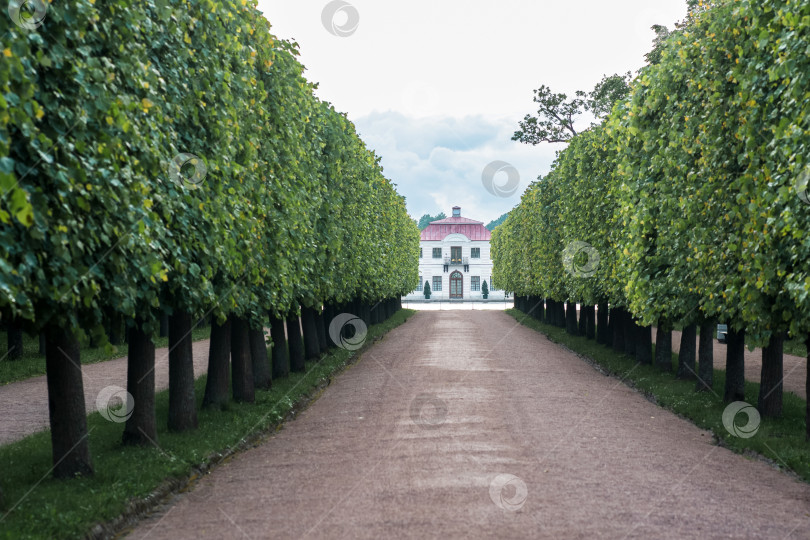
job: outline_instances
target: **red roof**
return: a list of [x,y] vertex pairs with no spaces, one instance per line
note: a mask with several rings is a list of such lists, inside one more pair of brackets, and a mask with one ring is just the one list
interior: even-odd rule
[[487,241],[491,240],[491,232],[485,228],[482,222],[462,217],[452,217],[431,222],[421,233],[421,240],[426,241],[440,241],[450,234],[462,234],[474,241]]

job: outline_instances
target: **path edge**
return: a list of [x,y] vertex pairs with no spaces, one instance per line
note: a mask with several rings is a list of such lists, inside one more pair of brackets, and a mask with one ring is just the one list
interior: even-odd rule
[[660,403],[655,395],[637,386],[635,382],[616,371],[607,369],[589,356],[574,350],[545,333],[542,329],[532,327],[524,323],[525,319],[536,320],[524,314],[522,318],[515,314],[507,311],[505,313],[516,320],[521,326],[540,334],[556,346],[569,352],[586,363],[593,369],[603,375],[616,380],[634,391],[656,406],[691,424],[699,430],[707,432],[711,435],[711,444],[725,449],[743,457],[761,462],[803,484],[810,484],[794,471],[781,465],[776,461],[758,452],[747,448],[742,451],[726,445],[716,434],[713,429],[707,429],[698,425],[690,418]]
[[191,471],[184,477],[166,479],[153,491],[145,497],[130,499],[124,512],[112,520],[97,522],[83,537],[88,540],[96,540],[121,538],[133,530],[137,524],[171,502],[173,498],[183,495],[194,489],[201,478],[210,473],[219,466],[250,449],[259,446],[283,429],[286,424],[295,420],[298,415],[318,400],[334,379],[360,362],[364,353],[370,348],[382,340],[393,330],[407,323],[417,312],[407,313],[403,320],[372,339],[365,342],[361,348],[351,353],[346,360],[316,386],[295,402],[285,416],[276,423],[260,429],[241,439],[239,443],[226,450],[209,454],[202,462],[193,466]]

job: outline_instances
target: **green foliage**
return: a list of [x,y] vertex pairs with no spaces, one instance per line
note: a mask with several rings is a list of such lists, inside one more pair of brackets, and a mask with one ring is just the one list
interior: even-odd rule
[[436,221],[447,218],[444,212],[441,212],[435,216],[432,216],[428,214],[424,214],[418,221],[418,227],[420,231],[425,229],[432,221]]
[[[493,232],[494,277],[508,291],[587,303],[603,301],[626,306],[646,325],[666,320],[679,325],[714,317],[746,331],[749,345],[764,345],[773,334],[787,332],[800,339],[810,331],[810,217],[806,181],[810,176],[808,133],[810,123],[810,56],[806,55],[810,27],[810,5],[797,0],[741,1],[728,3],[697,3],[673,32],[659,27],[655,61],[640,71],[626,99],[616,102],[604,123],[575,136],[557,158],[550,173],[531,185],[504,223]],[[575,242],[585,243],[599,255],[599,264],[587,275],[572,273],[561,253]],[[563,106],[564,97],[546,91],[543,99]],[[574,268],[586,262],[573,258]]]
[[486,281],[483,281],[481,288],[482,295],[485,300],[488,297],[489,293],[489,289],[488,285]]
[[507,217],[508,217],[509,213],[508,212],[495,219],[485,226],[488,230],[492,231],[504,222]]
[[426,281],[424,285],[423,292],[424,295],[426,299],[429,299],[431,295],[431,289],[430,285],[428,281]]
[[651,27],[655,34],[653,41],[653,49],[645,55],[645,59],[649,65],[654,65],[660,63],[661,60],[663,47],[670,32],[666,26],[656,24]]
[[297,305],[360,297],[377,300],[407,292],[417,275],[418,231],[406,214],[404,202],[345,116],[314,96],[314,86],[304,79],[296,44],[276,39],[254,2],[177,1],[145,2],[75,0],[50,4],[41,27],[27,32],[3,16],[0,26],[4,61],[0,67],[0,192],[0,312],[22,318],[34,331],[51,320],[76,328],[97,329],[107,306],[130,318],[139,317],[154,331],[160,310],[182,309],[198,315],[211,311],[220,318],[233,312],[261,325],[268,311],[282,313]]
[[533,101],[539,105],[536,116],[528,114],[519,123],[520,129],[514,133],[512,140],[520,141],[527,144],[536,145],[544,142],[551,143],[569,142],[578,134],[574,125],[577,118],[585,111],[590,111],[599,119],[610,113],[615,103],[624,99],[630,91],[629,82],[632,77],[630,72],[623,75],[604,76],[591,92],[577,91],[574,98],[569,100],[566,94],[552,92],[550,88],[544,85],[535,91]]

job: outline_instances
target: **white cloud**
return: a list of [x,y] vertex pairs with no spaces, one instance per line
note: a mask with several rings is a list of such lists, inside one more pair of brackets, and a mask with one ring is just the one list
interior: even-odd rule
[[[375,113],[358,119],[355,123],[363,140],[381,156],[386,176],[394,180],[400,193],[406,196],[409,211],[416,220],[425,213],[433,215],[441,211],[449,215],[453,205],[462,206],[462,215],[487,223],[508,211],[518,203],[525,188],[541,174],[546,172],[554,158],[555,150],[552,146],[530,147],[510,140],[515,128],[511,119],[479,116],[462,118],[446,117],[412,118],[397,112]],[[485,189],[482,182],[482,173],[488,163],[499,160],[512,164],[519,172],[521,180],[518,189],[511,197],[503,198],[494,196]],[[496,183],[504,182],[505,178],[496,177]]]
[[[258,4],[273,26],[272,31],[281,38],[297,40],[301,48],[301,62],[307,67],[306,78],[319,84],[318,95],[354,120],[365,142],[380,154],[387,174],[407,198],[409,211],[416,219],[424,213],[449,212],[454,203],[462,206],[464,215],[487,222],[514,207],[525,187],[539,175],[547,172],[556,148],[549,146],[531,148],[510,140],[520,118],[533,110],[532,91],[543,83],[560,93],[591,89],[604,75],[636,70],[642,66],[655,34],[648,28],[655,23],[671,26],[686,15],[686,0],[567,0],[563,2],[555,0],[412,0],[408,3],[374,0],[347,0],[360,16],[356,31],[347,37],[337,37],[325,28],[320,17],[329,0],[259,0]],[[505,199],[492,196],[481,185],[482,168],[495,159],[513,164],[521,174],[521,185],[515,196]]]

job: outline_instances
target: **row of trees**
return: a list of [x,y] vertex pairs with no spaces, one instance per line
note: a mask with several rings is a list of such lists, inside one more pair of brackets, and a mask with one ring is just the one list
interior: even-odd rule
[[[1,17],[0,118],[0,311],[3,321],[32,333],[44,333],[55,477],[93,473],[87,438],[79,343],[82,336],[104,343],[104,329],[124,321],[129,329],[128,391],[133,395],[135,410],[125,429],[124,442],[145,445],[156,438],[154,414],[154,336],[164,315],[169,315],[170,430],[188,430],[196,426],[191,339],[192,322],[208,314],[213,320],[206,406],[218,406],[227,400],[231,368],[234,399],[252,402],[254,386],[269,387],[272,377],[303,368],[303,357],[315,358],[326,345],[324,328],[340,310],[351,309],[371,324],[396,308],[394,299],[409,291],[417,278],[418,232],[393,184],[385,178],[377,156],[365,147],[347,118],[314,96],[315,86],[304,79],[296,44],[277,39],[254,2],[219,2],[212,0],[112,0],[103,2],[73,1],[42,4],[45,15],[24,26]],[[262,328],[270,325],[274,343],[272,364],[267,360]],[[299,315],[307,340],[300,344]],[[285,322],[291,358],[286,358]]]
[[[670,369],[671,333],[674,326],[683,328],[677,376],[698,379],[698,389],[712,388],[712,335],[716,322],[729,324],[725,400],[744,400],[743,344],[764,347],[758,408],[765,417],[782,414],[782,349],[785,336],[810,341],[810,210],[807,181],[810,176],[809,124],[810,58],[806,53],[810,24],[810,4],[796,0],[692,2],[688,18],[670,33],[658,26],[658,42],[650,63],[633,79],[628,96],[617,99],[609,115],[592,128],[569,137],[569,147],[559,153],[550,173],[531,185],[509,217],[492,235],[496,280],[523,298],[517,303],[527,311],[547,308],[539,316],[598,339],[637,356],[640,361]],[[515,137],[526,142],[538,142],[536,123],[524,121]],[[657,326],[657,360],[651,356],[651,325]],[[699,368],[695,365],[697,327],[700,331]],[[576,318],[575,303],[583,304],[579,326]],[[598,304],[599,321],[594,332],[594,306]]]

